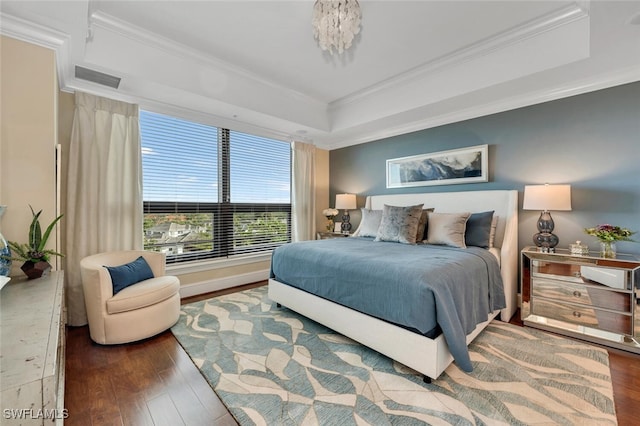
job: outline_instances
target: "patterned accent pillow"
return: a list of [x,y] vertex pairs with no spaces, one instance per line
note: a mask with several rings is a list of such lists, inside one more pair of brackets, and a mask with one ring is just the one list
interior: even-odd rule
[[381,241],[398,242],[408,244],[415,244],[420,216],[421,218],[423,204],[413,206],[401,207],[384,205],[381,222],[377,232],[376,241]]
[[429,220],[427,244],[441,245],[445,245],[462,248],[466,248],[465,237],[466,222],[471,214],[468,212],[463,213],[429,213]]
[[362,207],[362,217],[357,236],[360,237],[377,237],[377,232],[381,222],[383,211],[381,210],[370,210]]

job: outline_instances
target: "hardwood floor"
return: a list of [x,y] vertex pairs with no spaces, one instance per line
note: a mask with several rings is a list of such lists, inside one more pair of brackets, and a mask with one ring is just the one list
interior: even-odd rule
[[[97,345],[90,340],[88,327],[68,327],[67,336],[65,404],[70,416],[64,421],[66,425],[96,426],[100,425],[236,425],[235,421],[215,394],[170,331],[140,342],[122,345],[108,346]],[[636,425],[640,411],[640,355],[609,349],[609,354],[614,395],[619,426]],[[263,285],[263,282],[185,299],[183,304]],[[510,323],[522,326],[518,312]]]

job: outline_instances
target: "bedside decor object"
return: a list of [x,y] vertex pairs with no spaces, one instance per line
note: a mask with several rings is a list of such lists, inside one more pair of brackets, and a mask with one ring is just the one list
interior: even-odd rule
[[359,4],[357,0],[316,0],[314,5],[312,21],[313,31],[314,38],[318,40],[318,44],[323,51],[328,50],[332,56],[335,48],[340,55],[351,46],[355,37],[360,31],[361,12]]
[[542,210],[537,224],[538,233],[533,235],[533,242],[537,246],[539,251],[546,252],[554,252],[559,240],[557,236],[552,233],[555,226],[550,211],[571,211],[571,190],[570,185],[525,185],[524,192],[523,210]]
[[587,245],[581,244],[581,240],[578,240],[574,243],[569,245],[570,253],[573,255],[584,255],[589,254],[589,250]]
[[616,244],[617,241],[634,241],[630,238],[635,232],[628,229],[608,224],[602,224],[591,228],[585,228],[585,232],[589,235],[594,236],[600,241],[600,253],[602,257],[609,258],[616,258],[617,249]]
[[465,148],[443,151],[386,160],[386,188],[395,188],[438,185],[488,182],[488,144]]
[[341,219],[342,219],[341,231],[344,233],[349,233],[351,229],[349,210],[356,209],[356,194],[337,194],[336,199],[335,208],[338,209],[344,210],[344,212]]
[[47,275],[52,267],[48,262],[51,256],[64,256],[62,254],[50,249],[45,249],[47,241],[56,223],[61,219],[63,215],[58,216],[47,228],[43,236],[39,220],[42,210],[36,213],[30,205],[33,218],[29,228],[28,243],[22,244],[11,241],[8,244],[14,253],[9,259],[14,260],[25,261],[21,268],[25,274],[30,279],[39,278]]
[[[12,261],[11,260],[11,251],[7,241],[5,239],[0,231],[0,277],[5,277],[9,276],[11,268]],[[0,221],[5,211],[7,205],[0,205]]]
[[334,220],[335,218],[339,213],[338,209],[328,208],[324,209],[322,213],[327,219],[326,231],[329,232],[333,232],[334,230]]

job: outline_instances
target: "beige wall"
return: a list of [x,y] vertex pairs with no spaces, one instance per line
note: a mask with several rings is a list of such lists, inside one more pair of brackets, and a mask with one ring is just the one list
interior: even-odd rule
[[[55,150],[57,142],[57,84],[54,51],[4,36],[0,39],[0,129],[0,203],[8,206],[2,221],[2,232],[6,239],[22,243],[27,243],[29,225],[32,219],[29,204],[37,211],[42,209],[41,224],[44,229],[56,216],[56,173]],[[21,275],[20,262],[14,262],[11,275]],[[57,237],[52,234],[47,248],[57,249]],[[55,267],[58,258],[51,258],[51,264]]]

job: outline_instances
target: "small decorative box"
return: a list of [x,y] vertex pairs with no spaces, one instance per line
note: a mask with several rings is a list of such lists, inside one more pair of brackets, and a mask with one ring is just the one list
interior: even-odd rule
[[585,255],[589,253],[589,250],[587,245],[581,244],[581,240],[580,242],[579,240],[574,243],[569,245],[570,251],[571,254],[576,255]]

